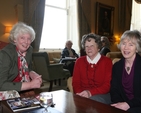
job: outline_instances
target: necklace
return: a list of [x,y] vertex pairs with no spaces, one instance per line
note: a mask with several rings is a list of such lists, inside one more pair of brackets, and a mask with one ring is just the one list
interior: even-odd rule
[[130,67],[129,67],[126,68],[128,72],[130,69]]
[[128,60],[127,59],[125,63],[126,71],[128,71],[129,72],[132,68],[133,61],[132,63],[131,59],[130,61]]

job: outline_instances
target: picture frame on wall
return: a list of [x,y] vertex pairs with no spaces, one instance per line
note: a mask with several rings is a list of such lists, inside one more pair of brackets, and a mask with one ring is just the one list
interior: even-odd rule
[[111,36],[113,35],[114,21],[114,7],[110,6],[97,2],[96,3],[96,32],[98,35]]

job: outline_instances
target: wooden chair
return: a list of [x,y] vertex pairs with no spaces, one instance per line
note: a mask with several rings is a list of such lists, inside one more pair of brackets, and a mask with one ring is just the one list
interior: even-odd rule
[[69,91],[73,93],[73,89],[72,82],[72,77],[69,77],[67,80],[67,86],[69,90]]
[[34,69],[38,74],[42,75],[42,79],[46,81],[49,81],[50,83],[49,90],[47,91],[52,91],[53,83],[54,81],[59,80],[66,78],[69,78],[71,75],[69,71],[65,69],[63,69],[63,64],[51,64],[50,65],[48,56],[47,52],[36,52],[38,53],[33,53],[32,56],[33,61]]
[[115,58],[122,58],[123,57],[121,52],[119,51],[117,52],[108,52],[106,55],[106,57],[110,58],[112,60]]
[[113,65],[118,61],[121,59],[119,58],[114,58],[112,61]]

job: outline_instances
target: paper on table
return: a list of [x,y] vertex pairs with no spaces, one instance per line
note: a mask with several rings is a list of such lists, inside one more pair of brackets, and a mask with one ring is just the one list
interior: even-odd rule
[[77,58],[70,57],[66,57],[63,59],[75,59]]
[[0,101],[3,100],[11,99],[12,98],[16,98],[20,97],[19,93],[18,92],[14,90],[9,90],[11,91],[0,91]]

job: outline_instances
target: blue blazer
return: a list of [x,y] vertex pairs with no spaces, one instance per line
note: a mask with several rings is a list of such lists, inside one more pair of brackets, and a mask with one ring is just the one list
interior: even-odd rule
[[[62,58],[69,57],[69,52],[67,48],[65,47],[62,52],[61,55]],[[76,53],[74,49],[71,49],[72,52],[75,57],[76,55],[77,59],[79,57],[77,53]]]

